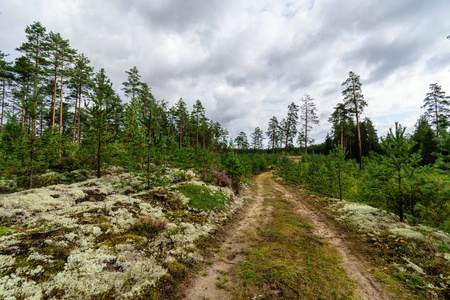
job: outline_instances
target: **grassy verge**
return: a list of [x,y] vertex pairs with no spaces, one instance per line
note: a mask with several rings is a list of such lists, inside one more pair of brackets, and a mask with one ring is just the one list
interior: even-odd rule
[[283,198],[283,194],[273,190],[272,197],[266,197],[267,204],[273,206],[272,217],[265,225],[258,229],[255,235],[251,236],[251,247],[245,250],[246,260],[242,261],[233,278],[232,288],[236,299],[276,299],[351,299],[353,294],[353,284],[339,264],[340,260],[336,250],[323,243],[320,238],[311,233],[309,222],[295,212],[293,203]]

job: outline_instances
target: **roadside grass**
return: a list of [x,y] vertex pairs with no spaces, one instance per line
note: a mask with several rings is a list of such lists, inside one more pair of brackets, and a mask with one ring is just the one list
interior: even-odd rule
[[[352,299],[354,285],[345,272],[339,265],[340,259],[336,250],[322,243],[318,237],[311,234],[310,224],[295,212],[292,202],[285,200],[280,192],[274,191],[276,196],[266,200],[274,207],[271,219],[258,229],[256,233],[249,237],[251,246],[243,250],[246,257],[235,273],[231,285],[235,299],[274,299]],[[264,188],[270,187],[267,184]]]
[[213,191],[206,187],[197,185],[189,184],[178,186],[177,190],[182,193],[185,197],[189,198],[189,203],[187,204],[191,207],[199,210],[208,211],[215,210],[213,209],[223,210],[230,201],[231,200],[222,193],[217,191]]

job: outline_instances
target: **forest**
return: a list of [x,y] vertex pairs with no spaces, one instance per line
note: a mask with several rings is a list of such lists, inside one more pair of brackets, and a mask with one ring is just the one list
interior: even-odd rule
[[[8,54],[0,51],[0,78],[2,85],[0,136],[0,193],[8,193],[50,185],[77,181],[74,170],[91,170],[99,179],[111,165],[129,172],[137,172],[147,177],[147,188],[152,185],[150,178],[158,166],[165,165],[185,170],[194,169],[206,181],[219,185],[233,187],[236,192],[254,174],[272,169],[288,183],[304,186],[312,192],[328,197],[369,204],[395,213],[401,221],[432,226],[450,233],[450,132],[450,101],[438,83],[430,84],[430,91],[424,96],[424,114],[418,119],[413,134],[407,134],[401,124],[395,123],[385,136],[379,137],[371,119],[362,117],[364,110],[369,104],[365,101],[359,76],[351,71],[342,85],[342,102],[336,104],[329,118],[332,127],[323,144],[314,144],[311,134],[313,127],[319,125],[318,114],[314,99],[308,94],[301,98],[299,104],[292,102],[287,108],[286,117],[280,120],[275,116],[250,133],[250,140],[243,130],[234,139],[220,123],[207,119],[205,108],[198,99],[190,110],[182,97],[170,108],[167,101],[154,99],[149,83],[142,82],[138,68],[134,66],[125,71],[128,77],[121,87],[126,99],[121,99],[103,68],[97,71],[91,66],[89,58],[70,46],[69,40],[65,39],[58,33],[48,32],[38,21],[25,28],[26,41],[15,49],[22,55],[13,61],[8,61]],[[302,156],[300,161],[293,161],[289,156]]]

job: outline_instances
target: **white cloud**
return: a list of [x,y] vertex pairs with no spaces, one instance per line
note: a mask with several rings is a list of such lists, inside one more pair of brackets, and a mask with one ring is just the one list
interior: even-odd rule
[[320,115],[320,127],[313,129],[312,136],[318,142],[323,141],[330,127],[327,120],[335,105],[342,100],[341,85],[351,70],[361,76],[363,92],[369,104],[364,114],[373,120],[382,136],[395,120],[412,129],[416,119],[421,113],[420,106],[430,83],[442,84],[444,90],[450,91],[450,42],[444,38],[450,34],[450,22],[446,15],[450,7],[448,1],[374,1],[364,2],[353,0],[331,1],[228,1],[210,0],[130,1],[30,1],[3,1],[0,16],[0,28],[9,28],[0,32],[2,51],[17,56],[14,50],[25,40],[24,28],[34,21],[40,21],[49,31],[60,32],[63,37],[70,40],[72,46],[88,56],[97,70],[104,67],[118,92],[126,78],[125,71],[134,66],[138,68],[144,81],[148,83],[157,99],[166,99],[171,106],[181,97],[187,102],[190,109],[197,98],[201,100],[209,117],[220,122],[234,137],[242,130],[249,134],[257,125],[265,131],[270,117],[274,115],[281,119],[287,113],[287,105],[308,93],[315,99]]

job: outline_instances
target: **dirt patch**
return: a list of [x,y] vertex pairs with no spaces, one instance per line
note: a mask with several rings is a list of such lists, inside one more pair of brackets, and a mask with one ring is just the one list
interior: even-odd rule
[[90,202],[99,202],[104,201],[107,195],[105,193],[101,193],[98,189],[95,189],[91,190],[83,190],[83,191],[86,195],[86,196],[80,199],[75,200],[75,203],[78,204],[80,203],[89,201]]

